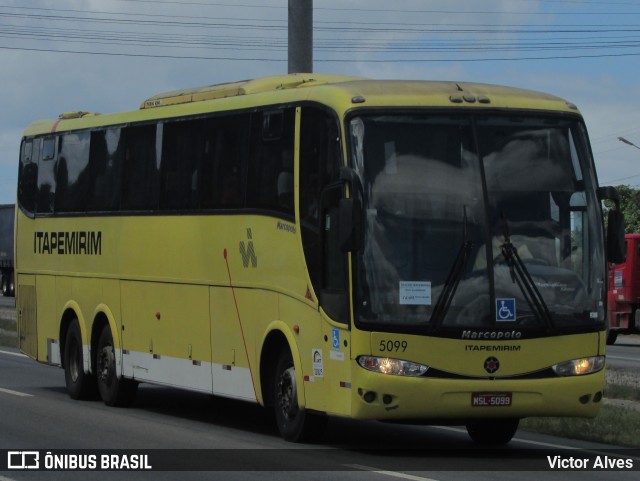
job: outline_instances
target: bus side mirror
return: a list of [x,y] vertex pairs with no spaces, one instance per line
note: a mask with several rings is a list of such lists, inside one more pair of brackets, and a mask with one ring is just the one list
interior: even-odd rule
[[600,201],[605,200],[612,200],[616,208],[608,211],[607,226],[607,258],[608,262],[616,264],[623,263],[626,258],[626,254],[624,232],[624,216],[621,210],[619,196],[617,190],[613,187],[598,187],[598,196]]
[[361,249],[363,224],[362,217],[362,207],[363,189],[361,181],[357,173],[349,167],[343,166],[340,169],[340,181],[350,186],[350,198],[341,198],[339,208],[339,237],[340,247],[343,252],[355,252]]
[[340,247],[343,252],[355,252],[360,249],[362,237],[362,210],[361,203],[357,200],[353,198],[341,198],[339,206],[339,239]]

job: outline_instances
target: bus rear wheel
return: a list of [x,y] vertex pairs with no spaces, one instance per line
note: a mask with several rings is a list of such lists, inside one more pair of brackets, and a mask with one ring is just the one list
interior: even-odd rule
[[115,358],[116,355],[114,346],[113,339],[109,325],[105,325],[102,330],[99,338],[96,359],[96,367],[98,390],[102,399],[107,406],[126,406],[131,405],[135,398],[137,391],[138,384],[134,381],[118,377],[117,372]]
[[83,346],[80,328],[77,319],[73,319],[66,333],[63,355],[63,359],[66,387],[70,397],[77,400],[94,398],[96,390],[95,378],[84,371]]
[[503,445],[508,443],[512,439],[516,432],[519,424],[519,419],[488,419],[484,420],[476,420],[469,423],[466,426],[467,431],[472,440],[477,443],[487,445]]
[[274,400],[277,426],[282,437],[287,441],[298,442],[313,441],[320,437],[326,428],[327,420],[326,416],[312,413],[300,408],[298,402],[295,366],[290,352],[286,350],[280,354],[275,373]]

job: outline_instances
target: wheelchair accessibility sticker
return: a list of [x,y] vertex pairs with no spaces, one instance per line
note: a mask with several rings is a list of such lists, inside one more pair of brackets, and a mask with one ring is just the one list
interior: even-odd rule
[[496,322],[503,322],[516,321],[516,302],[514,298],[503,298],[499,299],[496,299]]

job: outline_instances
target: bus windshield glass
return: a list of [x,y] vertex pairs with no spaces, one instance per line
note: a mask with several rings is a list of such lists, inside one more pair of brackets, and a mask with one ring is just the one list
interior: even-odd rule
[[605,264],[602,254],[603,241],[595,189],[595,180],[583,128],[579,122],[556,117],[483,115],[451,116],[414,113],[356,115],[349,120],[351,164],[363,182],[364,242],[357,256],[355,303],[358,324],[368,329],[425,329],[470,328],[571,330],[601,328],[604,321],[602,300],[605,287]]

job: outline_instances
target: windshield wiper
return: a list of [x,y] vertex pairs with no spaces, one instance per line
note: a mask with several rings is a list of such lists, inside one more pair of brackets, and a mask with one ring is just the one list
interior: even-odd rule
[[465,271],[474,244],[468,239],[466,205],[463,208],[463,241],[445,282],[441,293],[434,307],[430,321],[430,324],[434,329],[441,325],[448,311],[460,281]]
[[549,329],[554,327],[553,320],[546,303],[539,291],[525,264],[520,257],[516,248],[510,240],[510,236],[508,222],[503,210],[501,214],[501,218],[503,230],[504,241],[501,246],[501,251],[509,267],[513,282],[516,283],[523,294],[530,308],[535,315],[544,322]]

